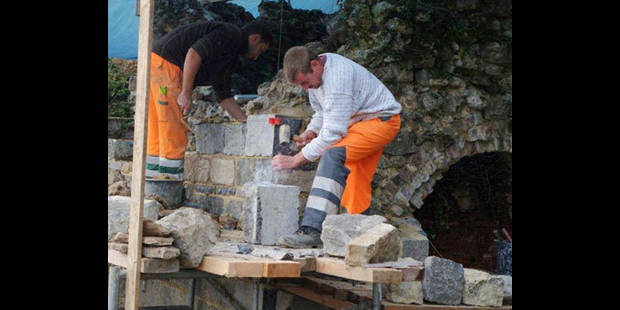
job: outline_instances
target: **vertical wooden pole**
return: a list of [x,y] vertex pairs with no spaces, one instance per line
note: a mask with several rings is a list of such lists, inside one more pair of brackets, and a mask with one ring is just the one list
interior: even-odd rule
[[134,120],[134,138],[131,193],[131,204],[129,217],[129,229],[127,274],[126,281],[125,310],[138,310],[139,305],[142,245],[144,188],[146,149],[146,139],[148,108],[150,74],[152,35],[152,27],[154,7],[154,0],[140,0],[140,14],[137,71],[136,102]]

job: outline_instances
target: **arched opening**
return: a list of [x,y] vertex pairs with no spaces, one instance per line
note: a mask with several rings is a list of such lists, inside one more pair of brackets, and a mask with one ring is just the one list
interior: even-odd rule
[[454,164],[443,174],[443,178],[436,183],[431,194],[424,199],[424,205],[413,214],[420,222],[430,241],[429,255],[439,256],[461,263],[464,267],[485,270],[493,273],[497,273],[496,248],[495,238],[508,239],[502,231],[503,227],[512,238],[512,154],[507,152],[487,152],[464,157]]

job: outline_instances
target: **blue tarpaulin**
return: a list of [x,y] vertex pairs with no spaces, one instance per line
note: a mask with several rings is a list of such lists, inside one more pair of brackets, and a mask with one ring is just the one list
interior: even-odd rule
[[[108,57],[128,59],[137,59],[139,18],[136,14],[136,0],[108,0]],[[292,7],[296,9],[318,9],[327,14],[335,13],[339,7],[336,0],[315,0],[311,1],[303,0],[291,0]],[[233,0],[228,2],[241,6],[255,17],[258,17],[258,6],[262,0]]]

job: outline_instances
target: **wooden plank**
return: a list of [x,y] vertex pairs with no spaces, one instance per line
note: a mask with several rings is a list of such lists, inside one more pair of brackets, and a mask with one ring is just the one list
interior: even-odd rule
[[316,272],[322,273],[334,276],[360,281],[376,283],[400,283],[402,280],[402,273],[399,269],[383,268],[368,268],[357,266],[350,266],[346,265],[343,259],[341,259],[330,257],[318,257],[316,260]]
[[239,258],[233,258],[217,256],[204,256],[200,264],[196,269],[215,274],[227,277],[263,277],[264,271],[264,262],[261,260],[243,260]]
[[138,50],[136,96],[134,119],[134,141],[132,170],[131,201],[129,220],[128,260],[125,299],[125,310],[138,310],[140,291],[140,276],[142,252],[142,243],[144,187],[146,149],[146,138],[149,90],[150,74],[153,18],[154,6],[154,0],[142,0],[139,5],[140,9],[139,35]]
[[301,265],[299,262],[291,261],[277,261],[269,262],[269,261],[264,263],[264,270],[263,277],[269,278],[280,277],[285,277],[289,278],[291,277],[296,278],[300,276],[301,272]]
[[470,306],[464,305],[456,305],[452,306],[448,305],[422,304],[424,305],[406,304],[400,304],[384,301],[382,302],[383,310],[511,310],[513,306],[489,307]]
[[273,286],[295,295],[299,296],[320,304],[328,307],[332,309],[347,309],[355,305],[355,304],[345,300],[340,300],[335,298],[330,295],[324,293],[316,292],[316,291],[293,284],[287,283],[275,283]]
[[[141,258],[140,269],[142,273],[167,273],[176,272],[180,270],[180,263],[178,259],[173,259],[167,260],[147,258]],[[108,249],[108,263],[122,267],[127,269],[127,255],[112,249]]]

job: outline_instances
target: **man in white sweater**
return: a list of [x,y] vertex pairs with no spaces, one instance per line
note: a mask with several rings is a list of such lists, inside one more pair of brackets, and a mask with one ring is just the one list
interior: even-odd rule
[[316,55],[303,45],[290,48],[285,55],[283,69],[288,82],[296,84],[308,91],[310,103],[315,113],[305,132],[300,135],[302,142],[297,143],[304,148],[296,156],[276,155],[272,161],[272,167],[277,170],[294,168],[308,162],[320,160],[307,203],[301,227],[296,233],[281,237],[279,241],[281,245],[296,248],[316,247],[322,245],[320,235],[325,217],[330,214],[337,214],[339,205],[343,207],[351,214],[367,214],[371,198],[371,182],[384,147],[395,138],[400,128],[400,118],[401,106],[384,84],[365,68],[345,57],[331,53]]

